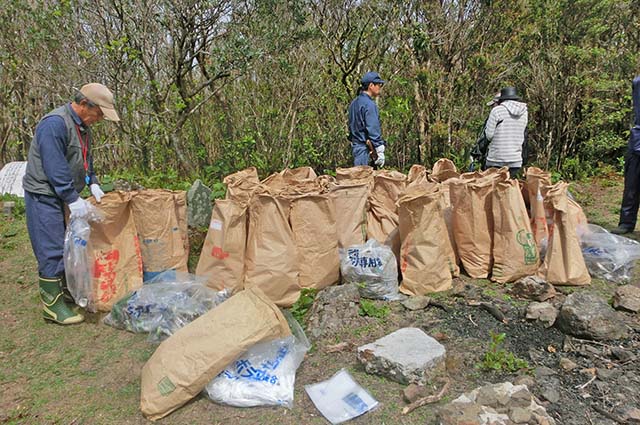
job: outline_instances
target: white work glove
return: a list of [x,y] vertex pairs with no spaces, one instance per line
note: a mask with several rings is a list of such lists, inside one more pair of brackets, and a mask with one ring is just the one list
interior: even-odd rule
[[88,217],[90,210],[90,204],[79,196],[77,200],[69,204],[70,216],[71,219],[78,218],[84,218]]
[[385,149],[385,145],[381,145],[377,147],[376,148],[376,152],[378,157],[374,164],[378,166],[379,167],[383,167],[385,163],[385,157],[384,153]]
[[90,185],[90,189],[91,193],[94,197],[95,198],[97,203],[101,203],[101,199],[104,195],[104,193],[99,185],[94,183]]

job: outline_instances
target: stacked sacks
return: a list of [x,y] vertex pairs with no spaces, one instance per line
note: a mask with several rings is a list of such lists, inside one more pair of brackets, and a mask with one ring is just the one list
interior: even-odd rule
[[454,255],[444,218],[441,188],[437,183],[412,184],[398,202],[399,206],[399,217],[400,237],[402,241],[400,262],[403,279],[399,290],[408,295],[421,295],[446,290],[451,287],[452,277],[456,268]]
[[351,184],[331,184],[329,187],[329,195],[334,205],[334,209],[336,214],[336,225],[338,244],[340,248],[347,248],[353,245],[361,245],[366,241],[367,231],[366,232],[369,184],[365,182]]
[[140,243],[143,267],[143,280],[147,281],[159,274],[169,270],[187,272],[187,265],[189,245],[188,238],[186,200],[186,192],[156,189],[132,192],[131,207]]

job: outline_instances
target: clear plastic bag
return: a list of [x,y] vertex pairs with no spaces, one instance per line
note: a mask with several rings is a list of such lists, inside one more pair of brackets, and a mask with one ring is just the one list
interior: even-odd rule
[[66,227],[63,253],[63,257],[67,286],[77,305],[91,312],[96,312],[95,299],[95,295],[93,289],[93,262],[90,257],[91,247],[90,243],[91,227],[89,223],[103,220],[104,218],[101,212],[94,206],[90,204],[88,217],[79,218],[72,218]]
[[628,281],[633,277],[633,273],[636,260],[640,259],[640,243],[634,240],[621,236],[610,233],[605,229],[599,226],[591,224],[587,224],[579,228],[577,232],[581,242],[582,253],[590,274],[610,281],[622,283]]
[[305,390],[316,407],[328,421],[334,424],[339,424],[359,416],[377,407],[379,403],[371,395],[371,394],[360,386],[345,369],[342,369],[329,379],[312,385],[306,385]]
[[255,345],[231,364],[207,385],[205,391],[210,399],[219,403],[239,407],[248,407],[273,405],[293,408],[295,375],[297,369],[303,360],[306,353],[310,348],[310,344],[299,324],[291,315],[285,312],[288,321],[292,332],[292,336]]
[[206,279],[199,278],[193,275],[170,270],[160,274],[148,282],[141,288],[129,294],[114,305],[110,313],[104,318],[104,323],[115,328],[127,330],[136,333],[148,332],[150,341],[159,342],[169,337],[178,330],[224,301],[230,296],[230,291],[226,290],[217,292],[205,286]]
[[398,278],[396,258],[391,248],[381,244],[376,239],[371,239],[362,245],[355,245],[345,249],[340,249],[340,266],[343,283],[357,283],[359,290],[360,296],[371,299],[392,300],[402,299],[398,291]]

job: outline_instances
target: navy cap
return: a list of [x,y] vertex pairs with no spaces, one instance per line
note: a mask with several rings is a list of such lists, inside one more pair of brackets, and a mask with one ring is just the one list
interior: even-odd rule
[[380,84],[384,84],[385,80],[381,79],[380,75],[376,72],[368,72],[362,77],[361,81],[362,85],[366,86],[371,83]]

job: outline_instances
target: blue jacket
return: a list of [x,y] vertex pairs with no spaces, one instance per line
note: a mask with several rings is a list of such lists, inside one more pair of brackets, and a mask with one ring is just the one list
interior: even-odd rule
[[352,101],[349,107],[349,140],[353,143],[366,143],[366,140],[370,140],[375,148],[386,143],[382,138],[379,118],[378,107],[371,97],[367,93],[362,92]]
[[640,154],[640,76],[636,76],[633,81],[632,86],[632,96],[634,116],[634,126],[631,131],[629,142],[629,151],[634,152],[632,153]]

